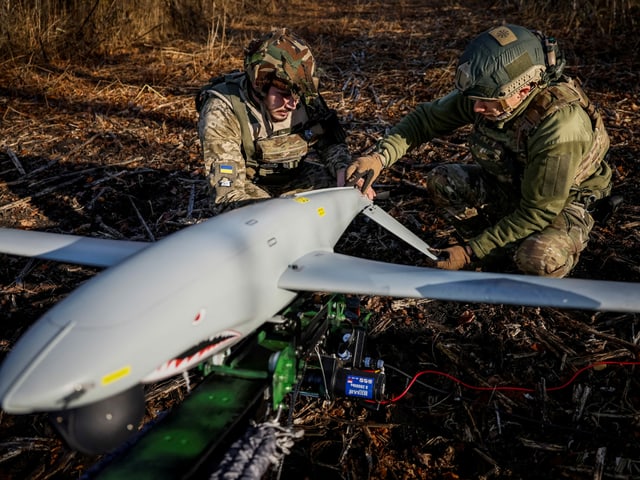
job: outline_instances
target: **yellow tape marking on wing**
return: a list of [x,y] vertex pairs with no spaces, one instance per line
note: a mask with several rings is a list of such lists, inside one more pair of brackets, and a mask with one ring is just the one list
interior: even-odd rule
[[102,385],[107,385],[114,382],[119,380],[127,376],[131,373],[131,366],[126,366],[121,368],[102,377],[101,381]]

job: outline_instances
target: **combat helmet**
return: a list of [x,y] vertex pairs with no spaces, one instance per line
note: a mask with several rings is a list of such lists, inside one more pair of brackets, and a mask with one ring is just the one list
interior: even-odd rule
[[559,56],[555,40],[551,37],[544,37],[540,32],[532,31],[523,27],[514,25],[503,25],[489,30],[476,37],[467,47],[459,60],[455,80],[455,87],[466,96],[482,99],[498,100],[510,97],[529,84],[549,81],[551,75],[555,78],[560,74],[556,61]]
[[265,95],[267,90],[274,80],[280,80],[296,94],[308,97],[312,97],[317,94],[319,81],[315,74],[316,65],[315,60],[307,43],[283,27],[273,31],[261,38],[253,41],[247,48],[245,52],[244,68],[253,87],[259,95]]

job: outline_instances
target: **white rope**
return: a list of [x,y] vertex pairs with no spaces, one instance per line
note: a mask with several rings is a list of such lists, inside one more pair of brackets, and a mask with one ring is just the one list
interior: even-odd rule
[[218,468],[211,476],[209,480],[260,480],[271,465],[277,465],[285,456],[289,454],[296,440],[305,435],[303,430],[294,431],[292,427],[283,427],[275,421],[262,423],[258,425],[252,422],[242,438],[236,441],[225,455]]

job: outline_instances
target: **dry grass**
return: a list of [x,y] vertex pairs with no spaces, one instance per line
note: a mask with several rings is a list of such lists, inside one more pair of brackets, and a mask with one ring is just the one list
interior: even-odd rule
[[[282,2],[275,0],[262,0],[251,2],[244,0],[172,0],[164,2],[153,0],[141,0],[134,2],[119,0],[108,2],[77,0],[17,0],[3,2],[0,12],[0,60],[25,56],[29,58],[38,57],[46,62],[58,58],[69,58],[81,55],[107,55],[129,45],[142,42],[155,43],[176,39],[206,42],[209,53],[224,51],[227,44],[227,28],[232,23],[242,24],[247,17],[266,14],[278,18],[283,12],[287,16],[296,11],[306,18],[304,13],[319,9],[328,10],[336,7],[319,2],[314,4],[297,0]],[[613,35],[627,35],[637,32],[640,0],[595,0],[580,2],[569,0],[534,2],[519,0],[497,0],[493,6],[499,12],[516,10],[520,16],[537,20],[541,28],[553,23],[564,26],[558,34],[567,35],[576,30],[587,29],[600,41],[605,41]],[[331,25],[331,32],[340,35],[355,29],[361,34],[374,34],[381,30],[389,32],[401,27],[402,23],[393,24],[394,14],[411,15],[412,1],[398,3],[399,10],[393,12],[387,11],[368,26],[353,23],[348,16],[343,16]],[[351,12],[356,15],[367,11],[370,2],[359,0],[350,4]],[[452,9],[474,3],[448,1],[445,6]]]
[[[473,35],[503,20],[553,31],[568,55],[571,74],[580,74],[591,97],[605,107],[606,123],[612,137],[611,162],[615,169],[615,185],[629,200],[609,225],[597,228],[574,276],[639,282],[640,168],[640,103],[637,34],[620,41],[638,2],[590,2],[593,7],[629,12],[624,28],[607,36],[609,17],[571,19],[551,2],[422,0],[289,1],[206,2],[210,15],[190,15],[188,6],[197,2],[130,2],[150,7],[148,23],[131,22],[136,32],[98,25],[100,18],[122,21],[124,11],[90,10],[96,2],[42,2],[39,15],[27,2],[2,2],[15,8],[2,11],[3,64],[0,73],[0,223],[4,226],[143,240],[159,238],[208,213],[192,95],[209,76],[240,67],[242,50],[249,39],[273,26],[287,25],[308,40],[316,52],[328,103],[338,111],[347,128],[352,152],[365,151],[388,128],[418,103],[449,91],[457,57]],[[640,474],[637,428],[640,408],[637,379],[632,369],[613,368],[583,376],[563,394],[550,395],[544,403],[463,391],[443,380],[429,378],[393,407],[374,414],[351,402],[336,401],[328,405],[309,400],[296,406],[295,422],[308,433],[290,460],[313,478],[596,478],[594,454],[608,447],[603,478],[632,478]],[[479,385],[498,379],[505,384],[523,386],[556,385],[589,361],[636,358],[638,341],[639,315],[589,314],[542,309],[404,301],[375,297],[365,299],[376,318],[371,326],[372,350],[390,364],[411,374],[433,366]],[[4,355],[29,325],[96,270],[3,256],[0,265],[0,352]],[[68,452],[41,415],[13,416],[1,413],[0,478],[76,478],[97,459]],[[466,152],[464,131],[411,153],[382,176],[379,189],[393,192],[384,208],[435,246],[447,241],[449,232],[421,188],[422,174],[436,162],[459,160]],[[346,233],[340,251],[403,263],[417,260],[385,233],[363,222]],[[72,32],[95,33],[97,42],[82,46]],[[182,386],[173,386],[153,393],[180,398]],[[57,5],[77,6],[73,23]],[[154,27],[169,18],[185,18],[172,27]],[[14,26],[17,11],[28,24]],[[177,6],[174,12],[159,10],[164,4]],[[45,17],[56,20],[41,30]],[[100,8],[118,4],[99,1]]]

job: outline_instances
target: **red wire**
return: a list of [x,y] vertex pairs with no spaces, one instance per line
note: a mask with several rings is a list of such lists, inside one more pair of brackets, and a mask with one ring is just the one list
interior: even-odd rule
[[[433,370],[424,370],[416,374],[402,393],[388,400],[375,403],[386,404],[396,402],[405,396],[420,376],[428,374],[436,375],[444,377],[468,389],[478,391],[505,391],[529,393],[534,393],[536,390],[532,388],[512,386],[493,386],[487,387],[470,385],[466,383],[454,376],[444,372]],[[560,386],[550,387],[545,390],[549,392],[562,390],[574,382],[577,377],[587,370],[601,366],[613,365],[620,366],[627,366],[640,365],[640,362],[630,361],[605,361],[594,363],[581,368],[575,372],[573,376],[566,382]]]

